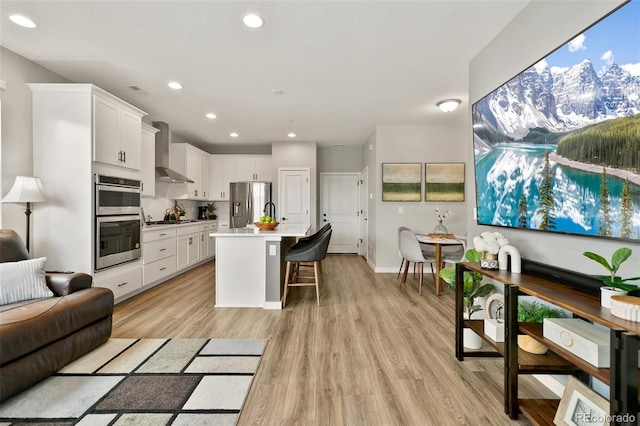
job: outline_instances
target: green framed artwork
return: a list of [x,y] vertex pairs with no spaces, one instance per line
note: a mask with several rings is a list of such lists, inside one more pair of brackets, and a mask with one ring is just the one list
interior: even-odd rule
[[465,187],[465,163],[425,163],[425,201],[449,201],[453,202],[460,201],[464,201]]
[[382,201],[421,201],[422,166],[421,163],[382,163]]

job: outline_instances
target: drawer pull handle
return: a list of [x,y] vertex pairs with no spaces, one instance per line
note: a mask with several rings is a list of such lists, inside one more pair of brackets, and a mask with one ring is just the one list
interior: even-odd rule
[[160,267],[160,271],[166,270],[166,267],[162,267],[161,269]]
[[159,236],[165,236],[168,234],[164,233],[160,233],[162,234],[159,234]]
[[158,251],[162,252],[168,250],[165,248],[163,248]]
[[120,284],[118,284],[118,287],[120,287],[124,286],[128,284],[128,282],[124,282]]

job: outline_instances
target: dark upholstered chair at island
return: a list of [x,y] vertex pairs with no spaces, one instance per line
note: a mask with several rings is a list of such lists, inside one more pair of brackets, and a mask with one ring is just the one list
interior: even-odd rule
[[49,376],[72,361],[88,353],[108,340],[111,334],[114,303],[113,293],[109,289],[92,287],[92,276],[83,273],[67,274],[58,273],[44,274],[44,259],[32,259],[19,236],[13,230],[0,230],[0,290],[1,294],[0,319],[0,403]]

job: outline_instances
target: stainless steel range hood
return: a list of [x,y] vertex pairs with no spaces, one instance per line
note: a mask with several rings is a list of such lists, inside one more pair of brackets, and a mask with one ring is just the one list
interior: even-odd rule
[[167,123],[158,121],[152,123],[153,127],[158,128],[160,131],[155,134],[155,152],[156,174],[156,181],[175,183],[194,183],[193,180],[169,168],[169,145],[171,142],[171,132]]

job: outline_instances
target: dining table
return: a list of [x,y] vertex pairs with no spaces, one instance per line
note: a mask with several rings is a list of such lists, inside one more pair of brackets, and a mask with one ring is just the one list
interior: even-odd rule
[[445,234],[423,233],[415,233],[419,243],[433,246],[435,249],[435,257],[436,261],[435,270],[435,295],[440,296],[442,289],[441,279],[439,274],[442,266],[442,246],[460,245],[465,246],[466,239],[466,235]]

